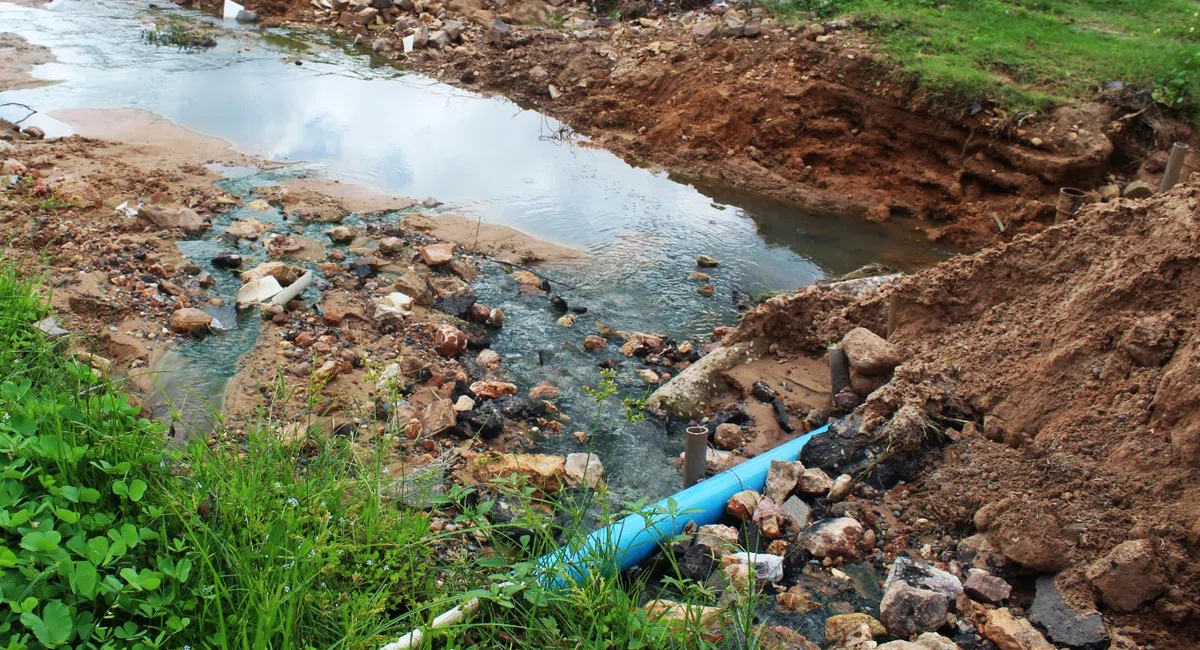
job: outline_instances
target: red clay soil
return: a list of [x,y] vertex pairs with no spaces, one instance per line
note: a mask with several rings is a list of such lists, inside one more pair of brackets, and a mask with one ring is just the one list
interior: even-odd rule
[[[1158,648],[1195,648],[1200,638],[1200,567],[1195,562],[1200,540],[1200,186],[1196,182],[1151,199],[1093,206],[1066,224],[939,265],[866,297],[854,298],[817,287],[771,300],[750,314],[725,342],[759,339],[788,343],[787,354],[816,354],[857,325],[886,336],[902,350],[906,360],[889,383],[859,408],[864,430],[878,432],[901,407],[912,406],[944,425],[946,414],[967,413],[947,430],[953,442],[927,460],[926,470],[908,487],[907,507],[959,538],[987,528],[988,539],[1009,557],[1041,573],[1060,572],[1058,582],[1076,604],[1093,605],[1138,642]],[[1084,573],[1122,541],[1150,539],[1154,561],[1136,576],[1140,585],[1162,581],[1138,610],[1124,614],[1107,607]]]
[[[354,23],[355,4],[341,12],[314,8],[308,0],[251,0],[248,4],[274,25],[286,20],[360,38],[364,48],[443,81],[484,92],[497,92],[555,117],[596,144],[634,161],[833,212],[866,214],[875,219],[918,217],[937,239],[969,248],[1041,229],[1053,221],[1056,192],[1065,184],[1087,189],[1160,173],[1170,141],[1191,139],[1191,130],[1112,94],[1078,107],[1018,119],[994,108],[952,112],[902,81],[856,29],[835,29],[815,43],[803,25],[784,27],[766,17],[758,38],[693,37],[693,27],[701,21],[723,23],[721,17],[695,11],[636,21],[598,23],[580,6],[565,4],[556,8],[536,0],[453,0],[445,4],[404,2],[380,12],[376,30]],[[420,25],[436,28],[433,13],[465,22],[461,45],[440,50],[427,47],[405,55],[400,40]],[[485,29],[498,16],[513,26],[511,35],[485,45]],[[545,26],[551,11],[567,17],[569,26],[556,30]]]

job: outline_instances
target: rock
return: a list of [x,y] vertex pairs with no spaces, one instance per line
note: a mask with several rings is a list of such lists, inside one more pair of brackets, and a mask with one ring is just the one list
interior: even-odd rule
[[994,643],[999,650],[1054,650],[1053,646],[1027,620],[1015,618],[1007,608],[1000,608],[986,612],[986,624],[981,629],[983,636]]
[[950,602],[943,593],[920,588],[898,581],[886,589],[880,605],[881,620],[889,632],[897,636],[904,637],[936,630],[945,624]]
[[798,491],[803,494],[813,496],[823,496],[828,494],[833,487],[834,481],[822,470],[815,468],[808,468],[803,471],[798,479],[797,486]]
[[457,413],[452,402],[447,399],[437,399],[426,406],[421,412],[420,419],[422,432],[427,435],[437,435],[454,428],[457,420]]
[[443,30],[437,30],[429,34],[428,44],[436,49],[443,49],[451,45],[452,40],[449,33]]
[[731,10],[724,13],[725,31],[726,36],[744,36],[745,23],[736,10]]
[[792,537],[801,529],[798,523],[793,519],[778,505],[768,497],[764,497],[757,504],[752,520],[757,525],[762,536],[768,539],[776,539],[784,537]]
[[833,482],[828,493],[827,500],[831,503],[835,503],[844,500],[850,493],[854,479],[848,474],[840,474]]
[[473,410],[477,404],[467,395],[462,395],[454,402],[453,407],[456,412],[461,413]]
[[753,349],[749,344],[739,343],[734,345],[717,348],[681,372],[652,394],[648,401],[648,405],[651,409],[664,411],[673,416],[683,419],[694,419],[703,414],[704,407],[721,386],[715,378],[724,372],[748,360]]
[[476,360],[478,364],[486,369],[493,371],[499,369],[501,362],[501,358],[499,354],[493,350],[489,349],[485,349],[477,355]]
[[1085,576],[1097,590],[1103,603],[1112,609],[1123,612],[1132,612],[1144,603],[1158,596],[1166,587],[1164,577],[1156,559],[1152,542],[1147,539],[1125,541],[1113,548],[1107,555],[1088,566],[1085,571]]
[[973,568],[968,571],[968,578],[963,584],[963,589],[969,596],[978,601],[993,604],[999,604],[1008,598],[1011,593],[1011,586],[1001,578],[993,576],[986,571],[979,569]]
[[511,383],[496,381],[476,381],[470,385],[471,392],[481,399],[496,399],[501,397],[515,395],[518,389],[516,385]]
[[543,281],[543,280],[533,273],[525,270],[518,270],[513,272],[510,276],[514,281],[521,285],[526,285],[541,286]]
[[566,327],[574,327],[576,323],[577,317],[573,314],[565,314],[556,321],[559,326]]
[[821,24],[815,23],[807,26],[804,33],[806,40],[814,41],[817,36],[825,35],[826,31],[824,27]]
[[1125,198],[1136,199],[1143,199],[1151,197],[1155,194],[1155,188],[1146,182],[1140,180],[1136,180],[1126,185],[1122,194]]
[[243,283],[249,283],[267,276],[275,278],[281,286],[287,286],[298,280],[306,272],[303,268],[280,261],[270,261],[259,265],[252,269],[241,274],[240,278]]
[[250,218],[242,219],[230,225],[225,232],[240,239],[253,240],[270,231],[272,226],[252,217]]
[[259,20],[259,16],[253,11],[243,9],[238,12],[235,17],[235,22],[243,24],[251,24],[256,22]]
[[704,268],[711,268],[719,265],[719,261],[712,257],[707,255],[699,255],[696,262],[699,267]]
[[915,643],[915,645],[924,650],[962,650],[959,646],[949,639],[935,632],[927,632],[920,635]]
[[692,35],[697,40],[701,40],[709,38],[717,31],[719,25],[716,21],[708,20],[704,20],[696,22],[692,29]]
[[746,459],[731,452],[709,448],[706,451],[706,473],[713,474],[719,473],[731,468],[744,461]]
[[652,353],[658,353],[665,349],[666,345],[666,339],[660,336],[639,332],[635,332],[629,336],[628,340],[623,344],[621,349],[623,354],[628,357],[644,357]]
[[20,131],[27,136],[34,139],[45,139],[45,133],[42,128],[35,126],[27,126]]
[[1028,568],[1045,573],[1054,573],[1065,567],[1070,546],[1064,538],[1057,519],[1049,513],[1026,513],[1020,508],[1011,508],[1004,512],[988,530],[988,539],[1000,553]]
[[590,489],[597,489],[601,485],[604,469],[599,457],[594,454],[586,453],[573,453],[567,455],[564,464],[564,474],[566,482],[569,487],[577,489],[584,486]]
[[763,492],[763,496],[777,503],[782,503],[794,490],[801,475],[804,471],[804,467],[800,462],[790,461],[772,460],[768,472]]
[[719,447],[726,450],[732,450],[737,449],[745,445],[749,441],[750,433],[738,425],[730,423],[724,423],[717,426],[714,436],[714,443]]
[[726,510],[729,514],[742,521],[750,521],[762,497],[759,493],[753,490],[744,490],[733,495],[727,503]]
[[854,631],[863,625],[867,626],[873,638],[886,638],[888,633],[883,624],[878,620],[865,613],[853,613],[832,616],[825,621],[825,642],[833,646],[844,640]]
[[712,549],[715,555],[719,557],[738,551],[739,547],[739,533],[737,529],[732,527],[718,524],[700,526],[694,542]]
[[774,608],[776,612],[783,613],[806,613],[821,608],[822,605],[811,600],[802,586],[798,585],[794,585],[786,591],[777,595]]
[[196,279],[198,285],[202,288],[212,288],[216,283],[216,278],[207,272],[201,272]]
[[863,375],[881,375],[889,372],[899,365],[901,359],[897,350],[884,339],[865,328],[859,327],[853,329],[844,336],[841,344],[849,360],[852,371],[856,371]]
[[239,268],[243,262],[243,258],[239,255],[234,253],[222,252],[213,257],[211,261],[214,267],[224,269],[232,269]]
[[158,228],[167,230],[178,229],[189,235],[197,235],[206,231],[209,227],[209,223],[190,208],[183,206],[148,205],[138,209],[138,217]]
[[797,531],[804,529],[809,525],[811,518],[811,507],[797,496],[791,496],[780,505],[781,509],[795,522]]
[[885,591],[895,584],[901,582],[908,584],[912,586],[942,594],[949,602],[953,602],[964,590],[962,584],[958,578],[949,572],[938,569],[928,564],[916,561],[906,556],[902,555],[896,558],[886,578],[883,589]]
[[447,264],[453,259],[454,244],[450,243],[440,243],[426,246],[421,249],[419,255],[423,262],[429,266],[435,266]]
[[393,255],[401,252],[406,248],[406,244],[404,240],[397,237],[384,237],[379,242],[378,247],[378,251],[385,255]]
[[505,454],[488,458],[483,458],[473,466],[472,474],[475,478],[484,481],[497,478],[506,478],[514,475],[528,480],[530,484],[547,494],[556,492],[562,488],[565,480],[565,458],[558,456],[543,454]]
[[[1110,637],[1106,630],[1102,616],[1097,611],[1079,612],[1067,604],[1058,590],[1054,576],[1040,576],[1036,583],[1036,594],[1029,613],[1029,620],[1054,644],[1077,650],[1104,650],[1110,646]],[[965,587],[970,585],[970,577]]]
[[1101,201],[1109,202],[1118,199],[1121,195],[1121,189],[1119,185],[1113,184],[1107,184],[1096,189]]
[[857,547],[864,534],[862,526],[855,519],[848,517],[840,517],[821,521],[806,528],[800,535],[800,546],[816,557],[821,558],[835,558],[839,557],[852,558],[857,556]]
[[181,334],[204,333],[208,331],[213,322],[212,316],[198,309],[192,308],[184,308],[175,311],[169,318],[168,325],[172,331]]
[[466,349],[468,342],[468,337],[463,331],[456,327],[447,323],[443,323],[439,327],[434,336],[434,345],[440,355],[447,358],[453,358],[458,356]]
[[721,614],[721,610],[716,607],[678,603],[670,600],[659,599],[648,602],[644,607],[651,620],[664,620],[693,623],[697,622],[703,626],[714,623]]
[[783,580],[783,556],[761,553],[738,552],[726,556],[728,562],[750,566],[754,568],[757,579],[773,583]]
[[637,373],[644,383],[648,385],[657,385],[661,380],[658,374],[654,370],[648,369],[638,369]]
[[559,397],[559,389],[547,381],[544,380],[530,390],[529,396],[536,399],[552,399]]
[[341,373],[342,369],[341,364],[333,360],[327,360],[316,370],[312,372],[311,378],[318,384],[326,384],[332,381]]
[[607,339],[598,335],[587,335],[583,342],[583,346],[586,350],[593,351],[603,349],[607,346]]
[[432,303],[432,294],[428,282],[420,275],[417,272],[410,270],[399,277],[394,284],[394,288],[412,297],[414,304],[425,306],[430,306]]

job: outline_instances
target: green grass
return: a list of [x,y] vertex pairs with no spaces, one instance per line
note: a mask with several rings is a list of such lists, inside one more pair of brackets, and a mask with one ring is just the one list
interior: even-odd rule
[[[695,604],[717,605],[717,593],[684,579],[673,563],[660,581],[644,573],[624,576],[597,573],[562,588],[539,583],[537,557],[580,540],[595,526],[614,517],[601,493],[587,492],[545,496],[512,479],[481,487],[454,487],[435,501],[434,514],[401,506],[384,496],[391,478],[383,468],[391,448],[384,436],[374,445],[312,431],[300,442],[284,445],[273,433],[278,427],[265,420],[244,435],[214,436],[227,442],[171,448],[163,424],[143,418],[118,385],[70,358],[61,342],[49,341],[31,325],[51,312],[37,280],[23,275],[36,265],[0,258],[0,563],[0,638],[4,648],[346,648],[374,650],[473,596],[481,599],[481,610],[458,625],[429,636],[422,648],[757,648],[753,630],[755,597],[740,598],[724,611],[725,646],[703,638],[698,620],[676,623],[649,616],[641,606],[653,594]],[[493,511],[503,499],[518,515],[514,521],[494,523]],[[610,376],[593,392],[598,404],[613,396]],[[452,524],[432,533],[431,515]],[[547,570],[564,577],[568,568],[560,564]]]
[[825,17],[854,15],[895,64],[935,100],[959,105],[980,100],[993,101],[1014,112],[1032,112],[1094,96],[1108,81],[1118,81],[1193,120],[1200,110],[1200,5],[1192,0],[771,0],[769,4],[783,20],[798,20],[804,11],[814,11]]

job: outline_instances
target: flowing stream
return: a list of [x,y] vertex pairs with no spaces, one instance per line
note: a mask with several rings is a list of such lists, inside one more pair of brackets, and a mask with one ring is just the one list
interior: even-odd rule
[[[627,331],[659,331],[681,340],[738,320],[730,296],[735,288],[752,294],[792,290],[875,261],[909,270],[947,257],[910,223],[873,224],[859,219],[813,214],[797,207],[712,186],[688,184],[661,172],[633,167],[614,155],[560,136],[562,123],[503,99],[483,96],[373,62],[316,34],[311,48],[281,32],[229,25],[213,49],[190,53],[149,44],[141,35],[148,20],[171,13],[212,22],[213,18],[174,8],[151,9],[130,0],[57,0],[41,10],[0,3],[0,32],[11,32],[51,49],[57,61],[37,67],[35,76],[60,83],[0,94],[0,102],[19,101],[43,111],[32,119],[52,136],[70,134],[70,127],[43,114],[54,109],[128,107],[146,109],[196,131],[230,141],[238,150],[271,160],[304,163],[284,173],[318,173],[400,195],[439,198],[438,211],[463,213],[583,250],[587,259],[540,269],[563,283],[555,290],[589,311],[572,330],[556,325],[557,314],[540,302],[518,297],[495,265],[486,265],[477,290],[481,301],[503,308],[509,319],[493,341],[508,373],[524,389],[546,378],[563,389],[559,406],[576,421],[561,437],[550,436],[539,443],[542,450],[561,453],[579,450],[569,431],[591,427],[596,407],[581,389],[600,380],[595,356],[580,350],[579,342],[598,320]],[[606,464],[613,496],[619,500],[662,497],[678,489],[681,475],[669,462],[682,451],[682,441],[649,422],[627,424],[619,399],[603,406],[590,443]],[[236,330],[183,346],[172,355],[165,384],[185,387],[202,401],[217,403],[238,357],[253,344],[259,325],[244,316]],[[702,252],[722,261],[712,274],[717,295],[704,298],[688,276]],[[230,191],[245,196],[280,172],[241,171],[224,182]],[[646,393],[630,362],[619,371],[620,398]],[[203,263],[220,245],[214,238],[180,244],[186,254]],[[220,272],[214,294],[231,297],[237,281]]]

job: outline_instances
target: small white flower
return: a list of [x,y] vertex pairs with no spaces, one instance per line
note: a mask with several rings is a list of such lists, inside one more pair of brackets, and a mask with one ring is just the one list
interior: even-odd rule
[[284,588],[284,592],[286,593],[290,593],[290,586],[285,586]]
[[274,486],[277,490],[278,489],[282,488],[282,484],[280,482],[276,481],[274,484]]
[[297,508],[299,504],[298,499],[294,498],[296,497],[292,497],[287,499],[287,503],[292,506]]
[[366,562],[366,565],[369,566],[373,566],[373,560],[368,559]]

